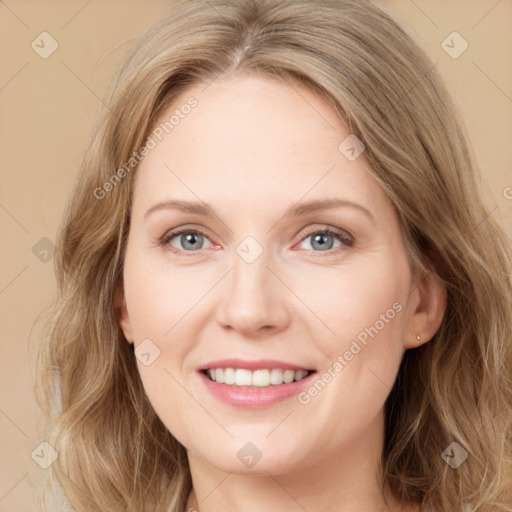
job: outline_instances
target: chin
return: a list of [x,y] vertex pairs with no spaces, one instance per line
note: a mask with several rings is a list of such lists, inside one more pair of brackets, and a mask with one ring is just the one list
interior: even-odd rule
[[[292,472],[298,467],[304,467],[303,458],[298,455],[296,448],[281,445],[277,447],[263,437],[259,443],[258,438],[252,437],[253,441],[243,441],[232,439],[225,443],[221,450],[212,450],[204,451],[205,445],[201,445],[201,450],[194,452],[194,455],[206,460],[211,465],[226,473],[245,474],[268,476],[268,473],[275,475],[286,474]],[[252,439],[249,435],[244,439]]]

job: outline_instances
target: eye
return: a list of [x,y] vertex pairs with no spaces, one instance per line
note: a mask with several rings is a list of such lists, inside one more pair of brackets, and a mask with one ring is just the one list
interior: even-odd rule
[[[329,228],[326,228],[322,230],[317,230],[310,233],[302,239],[302,242],[309,240],[311,240],[310,247],[305,249],[315,252],[322,252],[337,253],[345,247],[349,247],[353,245],[353,240],[351,236],[342,232],[339,232]],[[339,244],[332,250],[336,240]]]
[[207,248],[203,246],[204,241],[209,240],[204,232],[199,230],[183,229],[183,230],[166,233],[161,242],[162,245],[167,245],[169,244],[180,251],[189,252],[193,252]]

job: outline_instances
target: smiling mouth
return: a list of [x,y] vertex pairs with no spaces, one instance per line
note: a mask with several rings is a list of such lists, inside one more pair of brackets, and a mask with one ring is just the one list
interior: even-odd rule
[[300,381],[316,371],[312,370],[284,370],[279,368],[250,370],[242,368],[213,368],[211,369],[205,369],[200,371],[210,380],[222,384],[239,387],[266,387],[292,383]]

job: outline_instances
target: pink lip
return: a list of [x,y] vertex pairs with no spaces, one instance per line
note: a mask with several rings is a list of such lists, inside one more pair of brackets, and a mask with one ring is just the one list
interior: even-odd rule
[[264,359],[249,361],[238,359],[224,359],[222,360],[210,362],[198,368],[199,371],[216,368],[222,368],[247,369],[253,371],[259,369],[272,369],[277,368],[285,370],[292,370],[296,371],[305,370],[310,371],[313,369],[277,360],[264,360]]
[[295,381],[289,384],[271,385],[264,387],[242,386],[235,386],[218,383],[209,379],[207,375],[201,371],[197,371],[198,375],[210,393],[218,399],[230,405],[243,408],[254,409],[264,408],[275,404],[297,394],[310,385],[317,372],[313,371],[300,381]]

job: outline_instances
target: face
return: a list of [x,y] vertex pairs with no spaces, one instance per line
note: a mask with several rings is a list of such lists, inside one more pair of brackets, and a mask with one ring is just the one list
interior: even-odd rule
[[[120,323],[128,342],[135,342],[139,372],[147,395],[160,419],[190,453],[224,471],[251,471],[248,457],[261,457],[252,470],[281,474],[298,465],[305,467],[356,445],[376,422],[382,428],[382,408],[395,379],[403,351],[416,340],[418,299],[394,210],[383,190],[365,168],[362,156],[355,160],[345,139],[350,134],[329,104],[309,91],[268,78],[241,76],[194,86],[183,93],[155,124],[164,123],[192,97],[197,101],[193,109],[183,109],[178,124],[150,150],[137,172],[124,271],[124,305]],[[212,381],[203,369],[214,369],[219,382]]]

